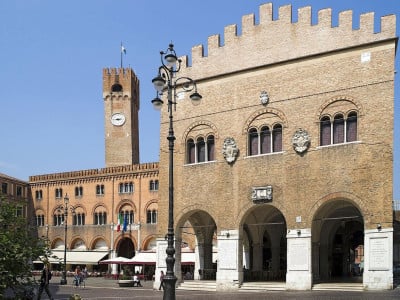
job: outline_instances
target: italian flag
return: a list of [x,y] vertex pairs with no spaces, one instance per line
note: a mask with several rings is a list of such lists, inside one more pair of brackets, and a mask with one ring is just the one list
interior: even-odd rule
[[122,214],[118,214],[118,219],[117,228],[117,232],[120,232],[121,230],[121,226],[123,223],[123,218]]

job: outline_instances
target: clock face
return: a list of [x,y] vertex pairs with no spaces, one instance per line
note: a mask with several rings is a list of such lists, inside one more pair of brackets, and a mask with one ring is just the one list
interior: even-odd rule
[[111,116],[111,123],[116,126],[121,126],[125,123],[126,119],[124,115],[121,113],[116,113]]

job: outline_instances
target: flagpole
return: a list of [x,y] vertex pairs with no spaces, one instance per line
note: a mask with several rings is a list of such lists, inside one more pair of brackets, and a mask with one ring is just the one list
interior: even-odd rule
[[122,70],[123,67],[123,46],[121,41],[120,53],[121,57],[120,58],[120,64]]

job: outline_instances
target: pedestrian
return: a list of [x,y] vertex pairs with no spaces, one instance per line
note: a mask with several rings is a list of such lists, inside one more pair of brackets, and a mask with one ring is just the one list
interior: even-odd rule
[[81,266],[77,266],[74,273],[74,283],[76,287],[78,287],[82,281],[82,275],[80,267]]
[[138,271],[137,271],[135,275],[133,276],[134,284],[134,285],[136,284],[139,288],[139,286],[142,287],[140,280],[140,275]]
[[161,288],[164,289],[164,273],[165,272],[161,271],[160,278],[160,285],[159,290],[161,290]]
[[38,294],[37,300],[39,300],[41,299],[41,295],[43,292],[43,290],[45,290],[49,298],[49,299],[53,300],[54,299],[51,294],[49,288],[49,281],[51,280],[52,274],[51,272],[48,264],[45,264],[42,272],[40,280],[40,284]]

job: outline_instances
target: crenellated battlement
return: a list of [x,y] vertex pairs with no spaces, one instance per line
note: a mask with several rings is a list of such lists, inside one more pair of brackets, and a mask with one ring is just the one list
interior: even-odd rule
[[76,179],[86,179],[94,177],[98,177],[114,175],[122,175],[128,173],[132,174],[133,173],[144,173],[148,172],[153,173],[158,175],[159,166],[158,162],[147,163],[112,167],[96,169],[90,169],[77,171],[65,172],[49,174],[30,176],[29,179],[29,183],[39,183],[45,181],[56,181]]
[[241,35],[238,35],[237,24],[229,25],[224,28],[224,36],[223,41],[220,34],[209,36],[207,46],[207,56],[205,56],[203,45],[197,45],[192,48],[192,62],[190,67],[187,56],[182,57],[182,71],[187,75],[197,79],[210,77],[222,73],[228,73],[263,65],[273,64],[303,57],[344,49],[395,38],[396,34],[395,30],[396,16],[392,15],[380,17],[380,32],[374,33],[374,13],[372,12],[360,15],[359,29],[353,29],[353,14],[351,10],[340,12],[338,18],[338,26],[332,27],[332,12],[330,8],[318,10],[318,24],[312,24],[312,12],[309,6],[298,9],[298,22],[292,22],[292,6],[288,5],[279,7],[278,19],[273,21],[273,8],[272,3],[267,3],[260,6],[259,11],[259,24],[255,24],[255,15],[251,14],[242,16]]
[[139,90],[139,80],[136,75],[132,68],[103,68],[103,92],[107,94],[111,92],[111,89],[114,84],[118,83],[122,85],[124,90],[125,91],[130,93],[135,90]]

